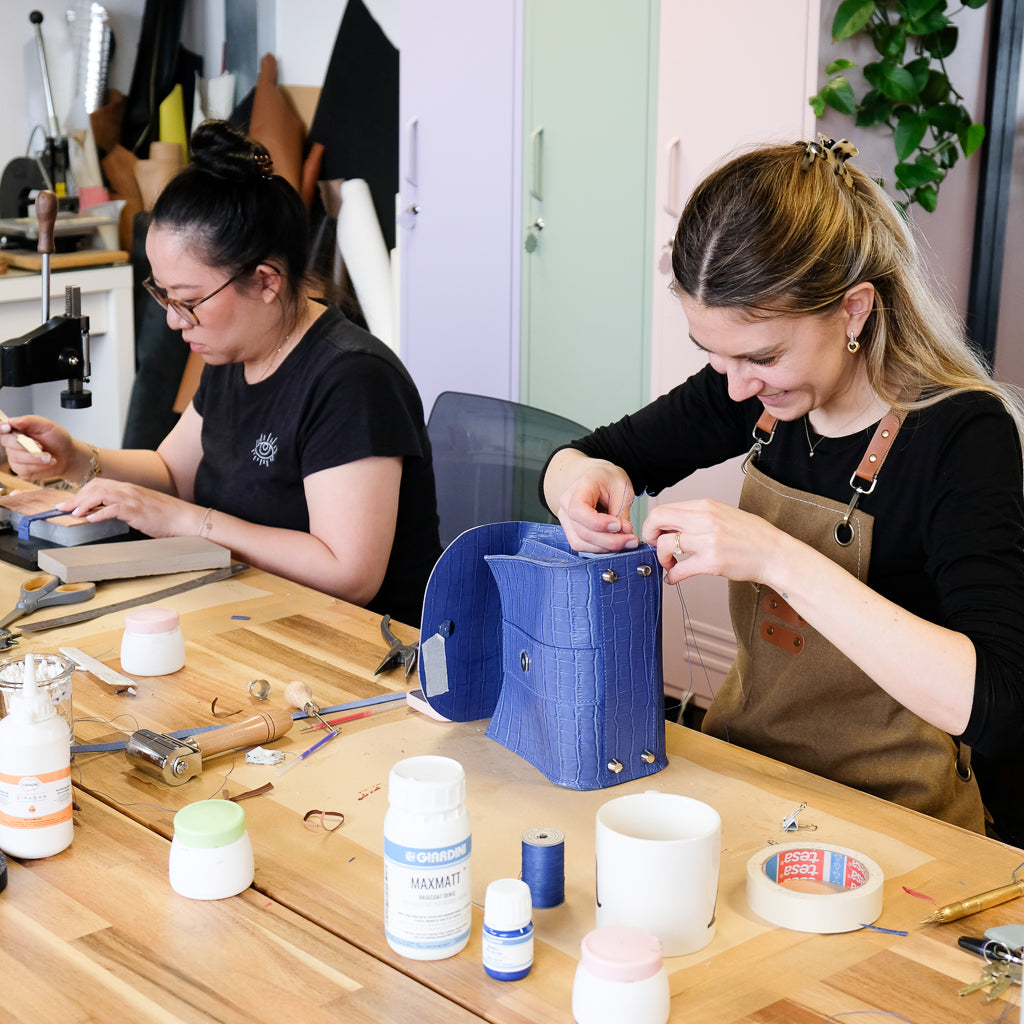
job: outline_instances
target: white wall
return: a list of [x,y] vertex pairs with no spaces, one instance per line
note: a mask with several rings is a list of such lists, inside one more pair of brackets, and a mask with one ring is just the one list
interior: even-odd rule
[[[74,103],[76,92],[73,71],[73,47],[66,16],[72,0],[4,0],[0,12],[0,68],[4,68],[2,116],[0,120],[0,167],[16,156],[26,155],[30,135],[37,124],[46,128],[47,110],[34,28],[29,19],[30,11],[39,10],[43,15],[42,32],[56,111],[62,130],[84,127],[84,106]],[[141,0],[105,0],[118,48],[110,65],[109,84],[125,93],[129,89],[143,7]],[[42,148],[42,135],[38,132],[33,139],[32,152]]]

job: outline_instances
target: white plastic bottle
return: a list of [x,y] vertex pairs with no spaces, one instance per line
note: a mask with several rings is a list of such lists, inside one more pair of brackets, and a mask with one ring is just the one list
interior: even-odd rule
[[497,980],[512,981],[525,977],[532,969],[534,949],[531,890],[527,883],[519,879],[506,878],[492,881],[486,889],[482,939],[482,963],[486,973]]
[[385,935],[390,947],[398,954],[414,960],[435,960],[452,956],[465,947],[470,935],[472,916],[470,867],[471,833],[469,816],[465,806],[465,772],[457,760],[428,754],[396,762],[390,773],[388,793],[389,807],[384,821]]
[[58,714],[47,693],[36,685],[34,656],[25,656],[25,668],[21,689],[10,693],[9,713],[0,722],[0,847],[7,855],[23,858],[43,858],[59,853],[71,844],[73,836],[72,791],[70,772],[70,736],[67,724]]

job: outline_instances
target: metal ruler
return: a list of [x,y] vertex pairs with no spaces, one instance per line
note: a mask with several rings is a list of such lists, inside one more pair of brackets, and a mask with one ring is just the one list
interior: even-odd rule
[[207,584],[216,582],[232,577],[249,568],[245,563],[235,563],[227,567],[216,570],[205,575],[152,593],[98,608],[90,608],[80,612],[38,622],[19,624],[18,630],[23,633],[36,633],[73,624],[147,604],[183,593]]

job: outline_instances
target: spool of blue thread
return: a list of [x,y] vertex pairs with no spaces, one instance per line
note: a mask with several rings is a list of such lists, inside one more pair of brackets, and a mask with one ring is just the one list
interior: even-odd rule
[[564,902],[564,833],[557,828],[544,827],[526,830],[522,835],[522,866],[521,877],[530,889],[533,908],[549,908],[557,906]]

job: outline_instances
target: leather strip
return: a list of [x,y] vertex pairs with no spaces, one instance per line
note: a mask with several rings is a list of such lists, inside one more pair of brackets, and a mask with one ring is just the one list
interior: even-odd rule
[[805,619],[801,616],[776,592],[770,588],[766,588],[760,602],[762,611],[766,614],[793,626],[802,626],[807,624]]
[[855,472],[855,476],[870,485],[874,480],[880,470],[902,424],[902,419],[891,411],[881,419],[860,463]]
[[762,622],[760,629],[761,637],[768,643],[778,647],[787,653],[798,654],[802,653],[804,649],[804,639],[801,634],[782,625],[769,622]]

